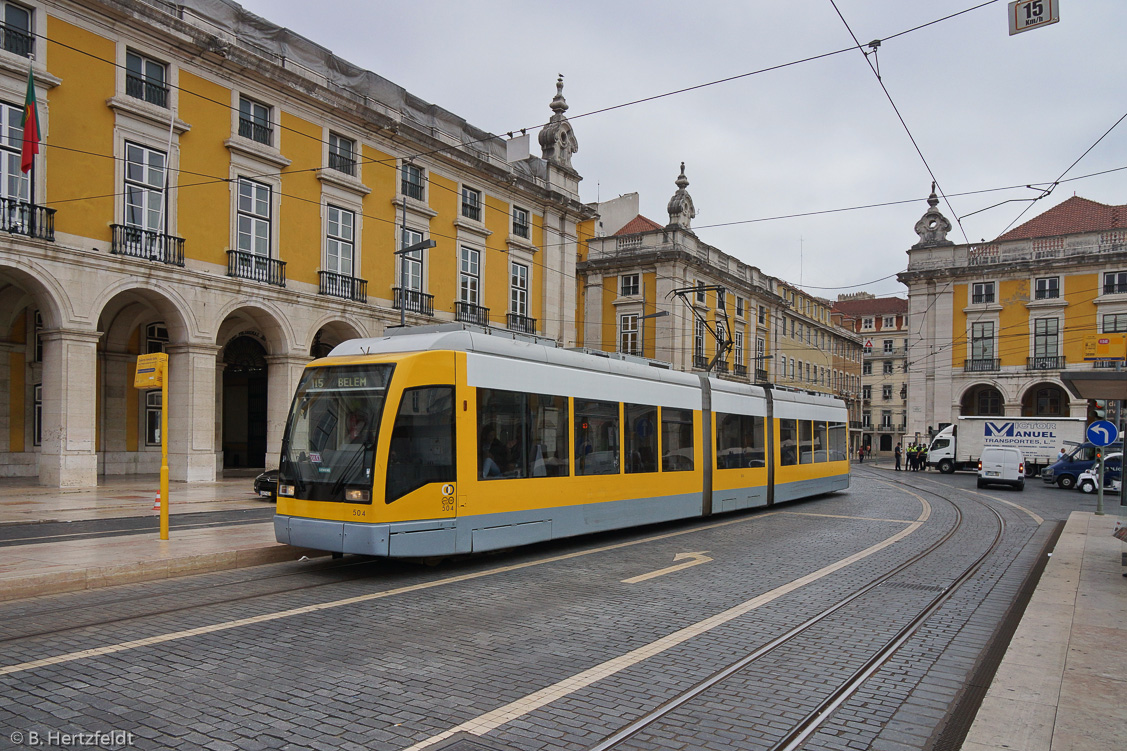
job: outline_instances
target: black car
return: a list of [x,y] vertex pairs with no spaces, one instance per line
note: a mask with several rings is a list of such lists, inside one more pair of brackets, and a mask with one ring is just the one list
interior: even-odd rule
[[265,471],[256,477],[254,483],[254,492],[258,495],[276,501],[276,495],[278,480],[278,470],[274,469]]

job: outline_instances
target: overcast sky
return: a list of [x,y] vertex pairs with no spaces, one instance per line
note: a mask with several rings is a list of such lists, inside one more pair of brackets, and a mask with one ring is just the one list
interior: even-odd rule
[[[759,0],[507,2],[503,0],[390,2],[246,0],[241,4],[485,129],[498,134],[546,122],[558,73],[565,76],[565,95],[580,148],[572,163],[582,176],[581,197],[586,203],[639,191],[642,214],[663,224],[681,161],[686,161],[698,237],[735,257],[829,299],[854,290],[906,297],[906,289],[889,276],[903,269],[933,179],[864,57],[857,49],[582,118],[595,110],[845,49],[855,42],[830,0]],[[1001,235],[1039,193],[1023,186],[1051,184],[1127,112],[1127,79],[1124,75],[1127,7],[1125,0],[1058,0],[1061,22],[1009,36],[1005,0],[894,38],[902,32],[973,7],[983,0],[835,0],[861,45],[882,38],[875,60],[888,91],[950,204],[939,207],[955,226],[949,240],[976,242]],[[1127,204],[1127,169],[1063,183],[1020,218],[1022,223],[1075,194],[1105,204]],[[1127,120],[1067,172],[1066,179],[1127,166]],[[776,217],[901,201],[896,205],[782,219]],[[1014,186],[1011,190],[957,195]]]

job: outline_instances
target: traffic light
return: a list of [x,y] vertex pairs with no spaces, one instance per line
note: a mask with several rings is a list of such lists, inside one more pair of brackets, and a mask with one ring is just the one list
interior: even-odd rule
[[1098,399],[1089,399],[1088,418],[1089,423],[1105,419],[1107,414],[1107,401]]

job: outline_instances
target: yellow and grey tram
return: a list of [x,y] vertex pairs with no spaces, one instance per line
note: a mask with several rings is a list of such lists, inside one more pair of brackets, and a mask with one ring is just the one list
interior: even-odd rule
[[295,395],[284,435],[279,468],[275,530],[279,542],[326,551],[393,557],[426,557],[492,550],[582,534],[755,507],[848,488],[847,411],[842,401],[808,393],[765,388],[670,370],[642,360],[563,349],[525,338],[456,326],[348,341],[307,366]]

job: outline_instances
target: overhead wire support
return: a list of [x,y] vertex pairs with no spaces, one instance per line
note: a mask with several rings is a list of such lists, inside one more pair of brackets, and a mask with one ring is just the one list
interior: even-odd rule
[[716,363],[722,359],[731,351],[734,343],[727,335],[731,328],[726,306],[718,306],[718,313],[723,312],[724,324],[723,329],[714,328],[697,308],[695,304],[687,298],[690,293],[695,295],[703,292],[714,291],[719,294],[726,293],[727,289],[721,285],[700,285],[676,289],[670,292],[667,298],[678,297],[684,302],[694,316],[712,335],[717,344],[716,354],[708,363],[704,369],[706,373],[711,373]]

